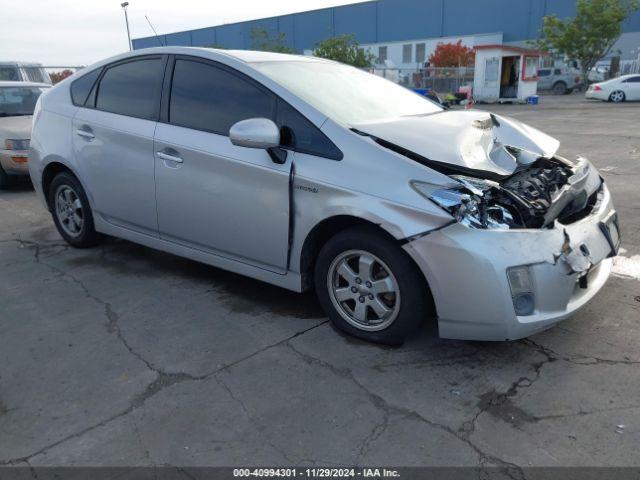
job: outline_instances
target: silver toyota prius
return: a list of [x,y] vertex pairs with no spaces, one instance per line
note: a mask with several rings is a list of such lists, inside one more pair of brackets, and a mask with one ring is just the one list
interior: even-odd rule
[[55,86],[40,98],[34,116],[29,166],[33,183],[63,238],[74,247],[91,247],[106,233],[300,292],[313,287],[335,327],[365,340],[389,344],[400,344],[426,320],[437,321],[440,337],[477,340],[505,340],[521,338],[548,328],[588,303],[607,281],[619,244],[617,217],[607,188],[596,169],[584,158],[568,160],[557,155],[560,142],[516,120],[480,111],[450,111],[392,82],[342,64],[316,58],[251,51],[226,51],[185,47],[162,47],[124,54],[92,65]]

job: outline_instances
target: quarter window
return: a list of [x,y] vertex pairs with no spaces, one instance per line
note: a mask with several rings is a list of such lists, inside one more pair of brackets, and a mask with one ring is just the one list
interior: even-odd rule
[[342,154],[338,148],[314,125],[286,102],[279,100],[278,105],[277,119],[276,123],[280,127],[281,135],[281,146],[293,149],[302,153],[338,160],[342,159]]
[[96,102],[96,108],[109,112],[144,119],[153,119],[157,117],[164,62],[161,58],[149,58],[145,59],[132,61],[107,68],[99,84]]
[[77,106],[84,106],[87,99],[102,69],[97,69],[86,74],[73,82],[70,89],[73,104]]
[[171,124],[201,130],[208,131],[227,136],[232,125],[240,120],[259,117],[274,118],[275,100],[272,95],[236,75],[225,70],[202,62],[178,59],[175,63],[169,109],[169,120]]
[[635,76],[637,77],[631,77],[625,80],[624,79],[624,83],[640,83],[640,76]]

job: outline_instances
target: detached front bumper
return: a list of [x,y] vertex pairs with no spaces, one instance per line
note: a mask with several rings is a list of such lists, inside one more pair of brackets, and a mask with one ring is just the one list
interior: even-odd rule
[[0,164],[5,172],[10,175],[23,176],[29,176],[28,159],[29,150],[12,150],[0,149]]
[[[610,273],[618,236],[616,230],[609,238],[606,229],[616,217],[607,187],[603,183],[597,203],[587,217],[568,225],[557,222],[552,229],[492,230],[472,229],[456,223],[407,243],[404,247],[420,267],[428,281],[434,298],[439,320],[440,337],[471,340],[511,340],[525,337],[546,329],[571,315],[587,303],[604,285]],[[535,308],[532,315],[516,316],[507,275],[507,268],[528,265],[535,292]]]

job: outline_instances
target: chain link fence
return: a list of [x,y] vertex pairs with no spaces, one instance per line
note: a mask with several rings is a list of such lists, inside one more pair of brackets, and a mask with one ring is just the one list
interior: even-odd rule
[[474,77],[474,67],[455,67],[451,68],[431,67],[419,67],[417,68],[375,68],[369,69],[369,72],[380,76],[406,87],[416,89],[425,89],[434,90],[440,93],[455,93],[459,91],[460,87],[473,85]]

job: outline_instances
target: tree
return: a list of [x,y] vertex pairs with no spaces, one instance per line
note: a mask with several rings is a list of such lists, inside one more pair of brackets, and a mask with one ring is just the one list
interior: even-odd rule
[[428,60],[431,66],[436,67],[464,67],[473,66],[475,59],[475,52],[470,48],[463,45],[460,39],[457,43],[438,43],[436,49],[431,55]]
[[286,45],[286,37],[283,32],[279,32],[275,37],[271,36],[269,32],[265,29],[256,27],[251,30],[252,48],[255,50],[282,53],[296,53],[293,49]]
[[53,84],[56,84],[60,82],[66,78],[72,75],[73,73],[71,70],[67,69],[57,72],[53,72],[49,75]]
[[638,0],[577,0],[576,18],[559,19],[556,15],[544,16],[541,37],[537,43],[540,48],[547,50],[552,50],[561,55],[565,56],[570,60],[579,62],[584,79],[588,82],[588,72],[595,66],[597,62],[608,54],[622,32],[621,24],[626,20],[631,13],[638,9]]
[[354,35],[341,35],[335,37],[329,38],[316,44],[316,48],[313,52],[314,56],[333,60],[360,68],[367,68],[371,66],[376,56],[360,47]]

